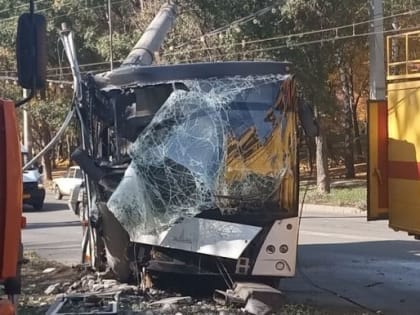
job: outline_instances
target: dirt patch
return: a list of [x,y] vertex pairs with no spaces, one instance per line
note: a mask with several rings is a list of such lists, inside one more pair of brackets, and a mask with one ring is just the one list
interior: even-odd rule
[[[83,285],[83,278],[99,279],[96,273],[77,267],[71,267],[55,262],[46,260],[41,258],[34,253],[25,253],[25,257],[30,261],[22,267],[22,293],[19,303],[19,315],[44,315],[56,298],[56,294],[66,292],[75,283],[81,284],[78,288],[80,292],[85,292],[89,284]],[[187,303],[165,304],[158,307],[153,307],[157,300],[171,298],[175,296],[180,296],[179,294],[161,291],[153,289],[149,291],[135,294],[124,294],[120,297],[119,314],[133,315],[146,314],[150,315],[161,314],[212,314],[216,315],[245,314],[239,307],[222,307],[216,304],[210,299],[200,299],[190,298]],[[340,314],[349,315],[360,315],[369,313],[356,310],[321,308],[307,305],[287,304],[275,314],[284,315],[336,315]],[[53,293],[46,295],[45,290],[55,286]]]
[[81,275],[87,272],[82,270],[61,264],[57,262],[44,260],[34,253],[32,252],[25,252],[24,257],[28,262],[22,266],[22,293],[19,299],[19,315],[32,315],[45,314],[48,309],[50,304],[54,301],[56,295],[48,295],[43,292],[51,285],[59,283],[61,287],[64,283],[71,283],[81,277]]

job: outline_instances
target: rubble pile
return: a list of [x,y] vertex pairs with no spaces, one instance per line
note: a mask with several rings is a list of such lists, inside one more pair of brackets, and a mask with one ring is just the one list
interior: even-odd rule
[[120,283],[114,279],[107,279],[104,273],[90,273],[73,282],[56,283],[49,286],[45,289],[44,293],[48,295],[57,295],[56,304],[51,306],[51,309],[55,308],[65,299],[71,301],[70,306],[66,305],[66,312],[77,314],[83,307],[83,311],[87,311],[86,303],[76,303],[72,300],[83,301],[97,301],[97,303],[87,303],[92,307],[96,307],[103,306],[105,297],[115,296],[118,306],[118,310],[115,314],[139,315],[170,314],[182,315],[189,314],[206,314],[227,315],[242,314],[244,313],[240,307],[236,306],[220,305],[216,303],[211,299],[197,299],[190,296],[182,296],[181,294],[150,288],[143,291],[139,286],[125,283]]

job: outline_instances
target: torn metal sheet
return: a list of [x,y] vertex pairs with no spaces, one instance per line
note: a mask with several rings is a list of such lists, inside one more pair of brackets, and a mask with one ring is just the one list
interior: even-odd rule
[[[175,88],[131,147],[130,154],[132,161],[119,185],[106,204],[128,233],[132,241],[140,241],[144,235],[152,235],[164,246],[225,257],[238,258],[248,242],[258,233],[258,229],[250,229],[250,225],[262,226],[268,222],[287,216],[287,212],[295,212],[297,195],[296,182],[296,104],[290,104],[288,76],[282,75],[221,78],[182,81],[182,89]],[[193,241],[189,238],[184,242],[186,233],[198,234],[193,230],[206,231],[207,227],[199,225],[186,230],[178,223],[187,218],[191,218],[207,211],[216,211],[222,218],[237,217],[230,221],[246,226],[240,228],[230,223],[224,231],[232,236],[202,237]],[[158,238],[169,229],[166,238]],[[237,246],[237,251],[226,253]],[[221,230],[214,225],[213,230]]]
[[157,245],[162,247],[173,248],[194,252],[228,258],[238,259],[244,250],[255,237],[260,232],[262,228],[253,226],[226,222],[199,218],[188,218],[179,223],[175,223],[171,229],[162,233],[158,236],[150,235],[141,235],[131,241],[152,245]]

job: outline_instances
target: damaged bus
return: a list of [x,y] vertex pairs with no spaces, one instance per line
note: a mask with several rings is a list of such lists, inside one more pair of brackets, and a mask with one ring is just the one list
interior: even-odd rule
[[288,73],[289,64],[268,62],[234,62],[230,63],[137,67],[123,68],[103,76],[89,77],[83,82],[83,98],[78,112],[87,147],[75,151],[72,157],[86,173],[89,190],[91,213],[89,222],[96,231],[96,242],[103,241],[107,261],[123,281],[130,276],[130,261],[142,262],[149,270],[197,273],[217,273],[222,270],[231,274],[250,276],[294,276],[298,228],[298,207],[297,104],[294,80]]
[[[78,119],[82,146],[73,153],[72,158],[84,172],[84,184],[73,191],[70,204],[77,205],[84,226],[83,261],[99,269],[109,266],[121,282],[145,272],[150,274],[167,272],[180,274],[221,275],[227,280],[233,278],[265,278],[269,280],[293,276],[295,272],[299,220],[298,211],[298,112],[309,112],[297,100],[295,82],[287,63],[273,62],[232,62],[170,65],[151,65],[153,56],[150,52],[156,51],[164,37],[161,33],[154,36],[147,30],[120,68],[103,74],[81,76],[71,38],[71,32],[64,30],[61,35],[74,76],[75,102],[73,109]],[[150,31],[168,30],[171,25],[164,17],[174,13],[167,3],[149,27]],[[312,116],[307,121],[313,123]]]

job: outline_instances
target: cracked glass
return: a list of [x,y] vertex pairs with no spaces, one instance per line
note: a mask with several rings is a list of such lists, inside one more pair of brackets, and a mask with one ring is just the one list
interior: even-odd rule
[[130,148],[131,162],[122,180],[108,202],[108,207],[134,240],[140,235],[158,235],[182,219],[196,216],[209,210],[217,211],[221,219],[235,217],[236,222],[241,223],[241,219],[266,218],[272,219],[297,210],[297,191],[296,187],[297,163],[296,106],[289,77],[281,75],[221,78],[182,81],[182,89],[177,88],[180,84],[173,84],[174,90]]

